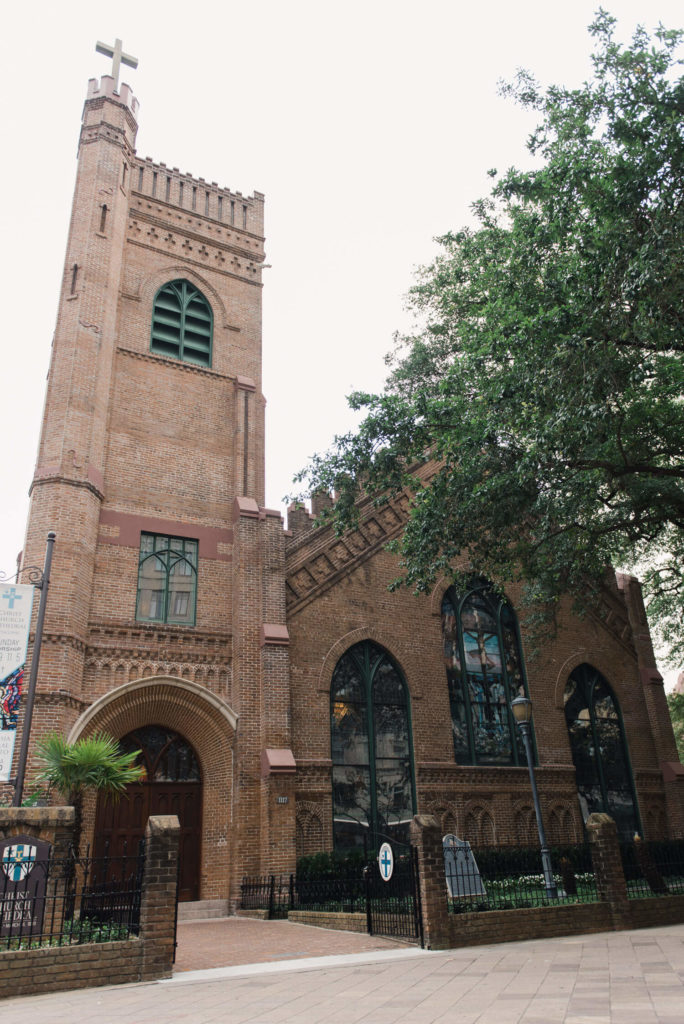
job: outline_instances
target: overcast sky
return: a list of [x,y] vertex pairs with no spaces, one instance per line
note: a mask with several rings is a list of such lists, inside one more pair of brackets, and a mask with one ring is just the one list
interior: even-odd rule
[[[139,70],[122,69],[140,103],[137,153],[249,195],[256,189],[266,194],[266,260],[273,268],[264,271],[264,390],[267,400],[267,504],[279,507],[297,469],[355,422],[344,399],[352,388],[379,389],[394,331],[410,325],[403,303],[415,270],[437,251],[433,238],[470,220],[470,202],[489,191],[487,168],[526,163],[525,139],[534,119],[497,95],[497,81],[511,78],[519,66],[531,69],[542,83],[578,84],[591,74],[589,25],[598,4],[581,0],[572,3],[439,0],[349,0],[343,5],[310,0],[186,3],[118,0],[116,4],[15,2],[3,13],[4,47],[0,66],[4,155],[2,162],[4,321],[2,364],[3,442],[0,461],[4,492],[0,525],[0,569],[11,572],[22,545],[70,213],[81,112],[88,78],[108,73],[112,62],[95,52],[95,41],[123,40],[124,50],[139,58]],[[627,41],[637,23],[682,27],[682,4],[671,0],[615,0],[606,6],[619,20],[618,35]]]

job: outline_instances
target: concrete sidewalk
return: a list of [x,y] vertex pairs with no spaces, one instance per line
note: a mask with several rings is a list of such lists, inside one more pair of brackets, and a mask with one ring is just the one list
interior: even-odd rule
[[25,1024],[28,1019],[50,1024],[74,1024],[75,1020],[98,1024],[159,1024],[163,1022],[191,1022],[195,1024],[394,1024],[684,1024],[684,925],[652,929],[484,946],[441,952],[395,949],[313,960],[302,960],[179,973],[170,981],[7,1000],[0,1006],[1,1024]]

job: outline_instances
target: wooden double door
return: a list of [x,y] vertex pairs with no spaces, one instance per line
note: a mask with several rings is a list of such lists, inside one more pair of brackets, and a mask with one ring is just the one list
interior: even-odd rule
[[179,901],[199,900],[202,786],[198,762],[193,749],[183,737],[163,727],[154,725],[138,729],[119,740],[123,751],[141,751],[136,761],[146,768],[146,780],[129,786],[119,800],[112,800],[99,795],[96,815],[94,856],[103,856],[106,851],[111,858],[135,854],[150,815],[177,815],[180,823],[179,876]]

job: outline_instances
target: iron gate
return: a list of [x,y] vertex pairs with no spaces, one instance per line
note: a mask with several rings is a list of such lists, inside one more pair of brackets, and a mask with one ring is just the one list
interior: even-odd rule
[[391,841],[394,858],[394,869],[390,881],[383,881],[377,859],[370,860],[364,870],[367,924],[369,934],[403,939],[424,945],[417,851],[410,846]]

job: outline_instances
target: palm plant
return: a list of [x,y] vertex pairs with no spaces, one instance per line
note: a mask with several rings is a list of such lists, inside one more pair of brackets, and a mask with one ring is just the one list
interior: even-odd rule
[[101,792],[111,798],[118,799],[129,784],[141,781],[145,774],[145,768],[134,763],[141,751],[122,753],[116,740],[106,733],[96,733],[69,744],[61,735],[53,733],[38,742],[36,749],[37,756],[44,766],[37,779],[58,790],[75,809],[75,817],[73,845],[77,855],[79,854],[83,823],[83,802],[86,792],[90,790]]

